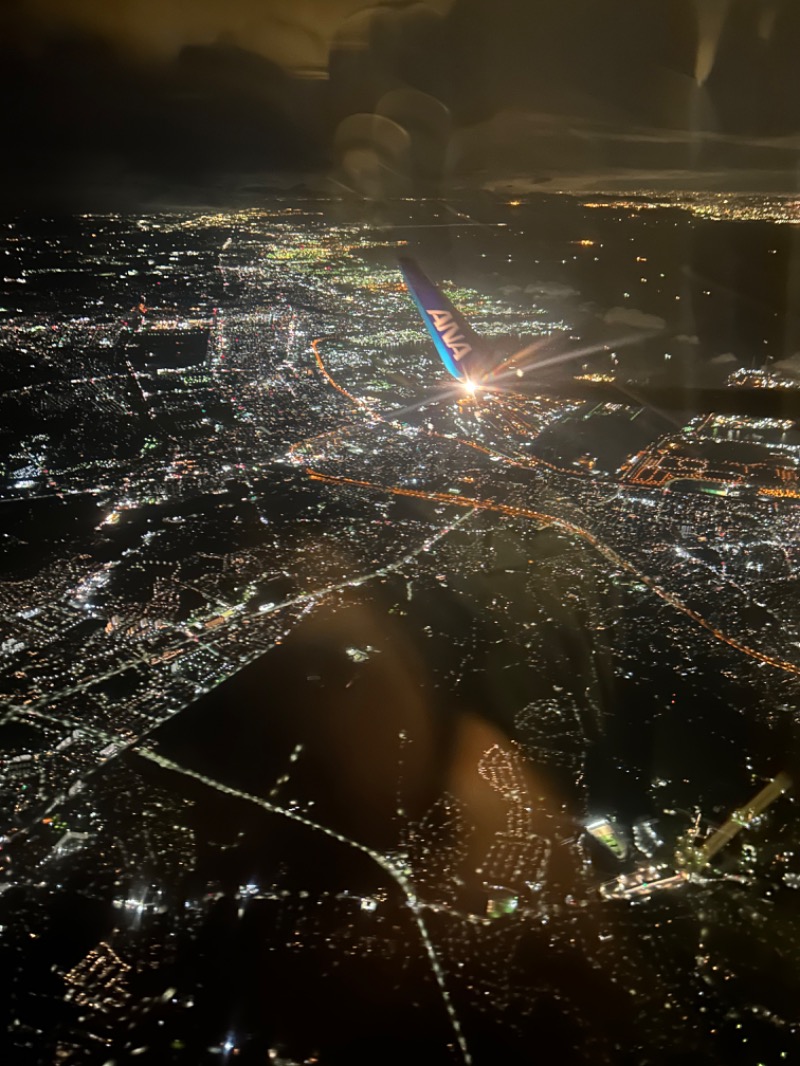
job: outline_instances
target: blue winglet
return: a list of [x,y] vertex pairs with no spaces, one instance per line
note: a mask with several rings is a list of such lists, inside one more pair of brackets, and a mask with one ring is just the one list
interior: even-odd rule
[[435,345],[438,354],[449,373],[459,381],[471,381],[475,372],[479,372],[484,361],[481,356],[483,342],[445,295],[436,287],[412,259],[403,257],[398,262],[409,292]]

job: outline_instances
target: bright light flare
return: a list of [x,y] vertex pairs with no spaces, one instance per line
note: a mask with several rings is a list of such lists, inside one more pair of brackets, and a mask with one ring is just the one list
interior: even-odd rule
[[697,27],[698,32],[694,74],[697,86],[704,86],[714,66],[721,36],[729,12],[730,0],[697,0],[696,5]]
[[[641,333],[634,333],[601,343],[584,346],[576,349],[572,349],[547,357],[538,357],[537,350],[550,338],[540,338],[513,355],[498,367],[493,373],[493,383],[500,384],[504,379],[522,376],[529,371],[537,371],[591,357],[597,355],[608,354],[612,350],[638,343],[641,339]],[[522,361],[529,355],[537,356],[510,369],[510,364]],[[523,374],[518,373],[521,369]]]

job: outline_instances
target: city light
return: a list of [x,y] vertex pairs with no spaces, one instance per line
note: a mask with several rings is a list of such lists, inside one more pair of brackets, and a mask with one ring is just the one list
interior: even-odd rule
[[[800,675],[797,577],[800,450],[791,367],[711,347],[692,301],[729,328],[719,283],[684,271],[681,248],[713,243],[743,221],[788,221],[794,208],[782,197],[623,194],[582,199],[507,190],[452,199],[399,197],[379,206],[307,189],[266,196],[256,208],[87,215],[72,222],[21,219],[3,227],[10,276],[0,315],[8,353],[3,508],[7,522],[2,657],[6,740],[0,759],[0,925],[6,947],[15,1050],[26,1060],[208,1057],[314,1063],[333,1053],[317,1005],[321,988],[341,1029],[380,1033],[362,1052],[381,1062],[384,1018],[407,1018],[409,1055],[425,1056],[429,1031],[442,1061],[483,1064],[495,1030],[524,1057],[549,1025],[603,1060],[668,1046],[680,1055],[768,1038],[796,1052],[789,965],[800,946],[793,899],[800,886],[800,851],[788,776]],[[464,369],[466,333],[436,304],[440,332],[427,330],[396,266],[399,253],[418,256],[481,341],[480,360]],[[637,399],[637,381],[680,378],[696,363],[718,383],[726,409],[658,408]],[[372,995],[352,996],[365,975],[382,975]],[[426,242],[446,224],[453,254]],[[747,233],[781,250],[773,231]]]

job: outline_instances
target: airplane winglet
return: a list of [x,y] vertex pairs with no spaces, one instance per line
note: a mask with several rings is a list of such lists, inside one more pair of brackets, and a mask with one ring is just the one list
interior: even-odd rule
[[485,363],[483,356],[483,342],[452,303],[425,274],[413,259],[401,257],[399,263],[407,288],[433,341],[437,351],[445,367],[453,377],[463,382],[474,381],[474,375],[481,376],[481,368]]

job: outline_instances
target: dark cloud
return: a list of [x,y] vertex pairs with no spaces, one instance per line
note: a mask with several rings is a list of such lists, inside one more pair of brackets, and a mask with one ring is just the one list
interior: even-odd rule
[[35,197],[73,202],[131,196],[225,196],[234,185],[282,172],[330,173],[369,196],[436,188],[452,180],[518,174],[541,177],[625,168],[698,171],[730,167],[794,172],[800,123],[800,7],[792,0],[459,0],[367,4],[357,0],[114,0],[7,0],[0,18],[0,75],[5,101],[3,188],[7,204]]
[[6,99],[13,98],[18,105],[7,109],[5,121],[6,159],[3,175],[7,195],[61,194],[65,201],[105,191],[113,200],[115,192],[136,192],[151,181],[154,189],[211,185],[223,175],[316,165],[308,133],[312,126],[295,117],[304,99],[284,69],[258,54],[226,43],[184,46],[170,60],[154,61],[138,56],[107,39],[82,32],[61,32],[40,38],[34,51],[2,47],[0,57]]

